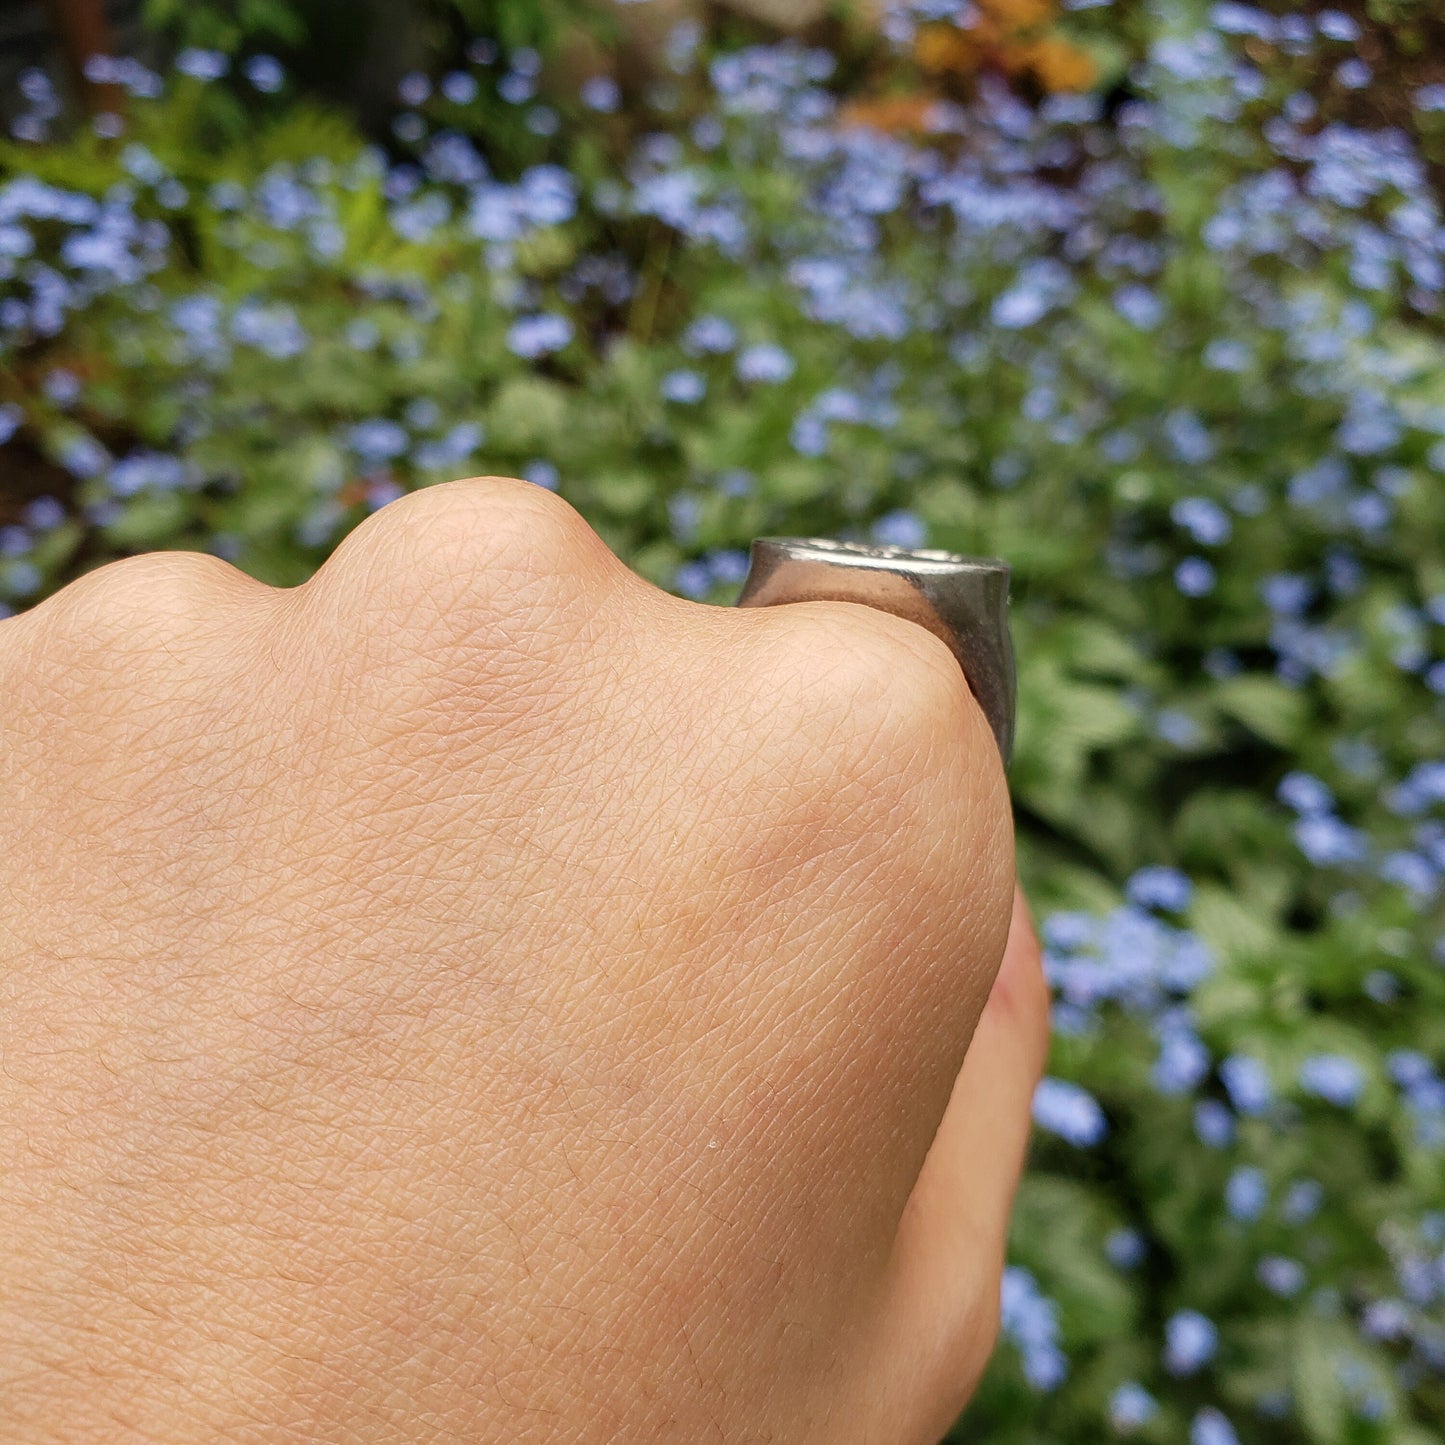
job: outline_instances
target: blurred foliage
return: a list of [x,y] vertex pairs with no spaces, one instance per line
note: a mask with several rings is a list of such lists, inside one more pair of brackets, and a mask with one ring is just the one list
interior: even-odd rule
[[179,44],[212,48],[231,55],[245,47],[298,46],[307,39],[309,15],[295,0],[236,0],[232,3],[218,3],[212,0],[145,0],[143,13],[146,24],[153,30],[173,37]]
[[[259,0],[243,36],[194,29],[164,85],[133,70],[127,123],[43,139],[53,107],[41,83],[0,165],[0,596],[24,608],[105,559],[152,548],[208,549],[278,586],[301,582],[359,520],[405,491],[469,473],[513,473],[560,490],[643,576],[703,601],[732,599],[754,535],[823,534],[1002,555],[1014,565],[1021,722],[1012,771],[1023,871],[1044,922],[1058,1030],[1034,1161],[1017,1213],[1002,1348],[958,1439],[1363,1445],[1438,1441],[1445,1405],[1445,967],[1439,902],[1445,859],[1445,342],[1445,228],[1426,164],[1445,140],[1445,91],[1429,75],[1373,74],[1364,15],[1198,2],[1037,5],[1025,39],[1053,33],[1094,60],[1103,94],[1056,93],[997,54],[937,66],[939,8],[887,13],[883,38],[846,62],[799,44],[715,48],[701,23],[678,26],[649,81],[549,62],[544,38],[488,6],[437,71],[405,76],[385,148],[301,88],[266,48],[285,39]],[[1370,125],[1356,108],[1375,92],[1404,125]]]
[[[284,48],[295,52],[324,37],[332,37],[348,20],[354,28],[376,25],[380,12],[374,0],[145,0],[143,15],[148,28],[180,45],[214,49],[230,56],[249,49]],[[529,45],[549,49],[564,26],[585,21],[596,22],[596,10],[583,0],[418,0],[389,7],[406,24],[423,27],[437,18],[451,17],[475,34],[483,32],[509,48]]]

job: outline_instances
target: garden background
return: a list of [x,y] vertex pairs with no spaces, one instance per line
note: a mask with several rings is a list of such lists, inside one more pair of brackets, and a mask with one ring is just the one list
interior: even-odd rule
[[0,37],[7,139],[0,142],[0,617],[112,557],[159,548],[208,549],[272,584],[300,583],[366,513],[411,489],[471,473],[512,473],[563,493],[631,566],[660,585],[718,605],[734,599],[756,534],[822,534],[1001,555],[1012,563],[1021,714],[1012,777],[1024,877],[1044,926],[1057,1032],[1003,1292],[1004,1343],[956,1438],[1003,1445],[1111,1440],[1423,1445],[1445,1439],[1445,660],[1445,26],[1431,0],[1251,5],[1186,0],[727,0],[407,0],[139,0],[110,7],[113,50],[73,77],[40,19]]

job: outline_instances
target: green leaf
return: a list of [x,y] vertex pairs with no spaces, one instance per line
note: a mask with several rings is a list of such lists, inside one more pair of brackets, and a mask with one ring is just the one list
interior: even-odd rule
[[1302,735],[1308,716],[1308,705],[1304,694],[1274,679],[1257,676],[1238,676],[1217,684],[1212,693],[1213,700],[1222,712],[1234,718],[1268,741],[1282,747],[1290,746]]

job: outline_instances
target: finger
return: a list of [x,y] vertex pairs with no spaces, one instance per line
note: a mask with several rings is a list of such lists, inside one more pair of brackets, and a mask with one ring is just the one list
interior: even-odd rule
[[1016,889],[1010,933],[1002,962],[940,1126],[905,1211],[896,1240],[888,1303],[889,1333],[908,1353],[913,1399],[931,1400],[941,1434],[958,1414],[987,1362],[997,1328],[998,1290],[1003,1267],[1009,1217],[1023,1166],[1030,1132],[1032,1096],[1045,1065],[1048,1042],[1048,1001],[1038,941],[1022,891]]

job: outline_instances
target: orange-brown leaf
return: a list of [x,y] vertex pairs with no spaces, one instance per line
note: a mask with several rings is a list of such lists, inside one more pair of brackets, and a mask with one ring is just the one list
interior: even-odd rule
[[978,0],[979,7],[985,16],[995,21],[1002,30],[1016,34],[1046,28],[1056,18],[1057,6],[1054,0]]
[[867,128],[893,133],[904,132],[923,133],[928,131],[930,114],[938,98],[930,94],[919,94],[851,102],[842,108],[838,117],[842,125]]
[[1091,55],[1061,37],[1047,36],[1029,44],[1021,55],[1043,89],[1049,92],[1087,91],[1098,82],[1098,66]]
[[979,37],[952,26],[935,25],[922,28],[914,41],[914,57],[921,69],[930,74],[953,73],[969,74],[977,70],[982,57]]

